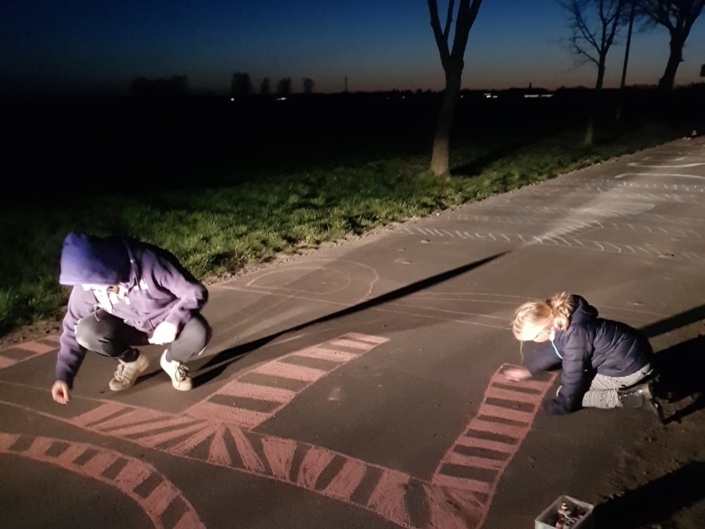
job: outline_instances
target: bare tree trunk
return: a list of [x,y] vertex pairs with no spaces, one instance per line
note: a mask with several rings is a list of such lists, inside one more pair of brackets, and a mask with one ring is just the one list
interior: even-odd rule
[[679,66],[682,61],[682,51],[685,39],[683,39],[676,35],[672,35],[670,43],[670,54],[665,71],[662,77],[659,81],[659,88],[666,90],[670,90],[673,88],[676,74]]
[[604,79],[606,57],[600,57],[598,68],[598,73],[590,116],[588,122],[588,124],[584,141],[584,145],[589,146],[593,145],[594,141],[594,133],[596,120],[599,107],[599,101]]
[[446,87],[443,95],[437,123],[433,147],[431,166],[431,170],[435,176],[439,176],[449,172],[450,136],[453,122],[454,110],[460,91],[461,85],[461,69],[453,68],[446,74]]
[[431,164],[431,170],[435,176],[440,176],[449,172],[449,158],[450,136],[452,126],[454,109],[461,87],[461,79],[464,66],[464,55],[470,30],[477,16],[482,0],[460,0],[458,8],[452,50],[449,47],[449,40],[452,24],[455,0],[449,0],[445,25],[441,27],[438,11],[437,0],[427,0],[431,19],[431,24],[445,74],[446,83],[436,128]]
[[621,119],[625,88],[628,63],[634,22],[636,11],[636,0],[630,0],[631,2],[628,30],[623,67],[620,85],[619,98],[616,115],[616,120],[618,123]]

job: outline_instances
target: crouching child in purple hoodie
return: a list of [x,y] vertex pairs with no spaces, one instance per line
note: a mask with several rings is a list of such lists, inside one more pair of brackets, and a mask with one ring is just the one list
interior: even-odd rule
[[63,324],[52,396],[57,403],[65,404],[69,401],[73,383],[87,350],[118,360],[117,370],[109,384],[110,390],[121,391],[132,386],[139,375],[147,369],[150,360],[135,347],[150,344],[163,344],[167,346],[160,360],[161,367],[170,377],[174,388],[184,391],[191,390],[192,382],[184,362],[202,353],[211,336],[210,326],[200,313],[209,296],[206,288],[181,266],[175,256],[165,250],[134,240],[113,236],[102,238],[69,232],[64,241],[61,257],[60,284],[72,287]]

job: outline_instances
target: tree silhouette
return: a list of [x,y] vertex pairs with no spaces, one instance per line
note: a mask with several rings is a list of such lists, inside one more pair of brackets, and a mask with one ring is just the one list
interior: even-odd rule
[[283,78],[278,81],[277,86],[277,94],[282,95],[288,95],[291,93],[292,85],[292,78]]
[[450,137],[455,106],[460,92],[462,76],[464,65],[464,55],[470,30],[475,22],[482,0],[459,0],[452,49],[448,47],[454,11],[455,0],[449,0],[445,25],[441,28],[438,10],[437,0],[427,0],[431,20],[431,24],[445,74],[445,90],[443,94],[435,134],[431,163],[431,171],[438,176],[448,173],[449,169],[449,159]]
[[268,77],[264,77],[260,86],[260,94],[263,95],[268,95],[271,93],[270,80]]
[[624,96],[628,63],[631,45],[631,41],[633,32],[633,27],[637,12],[637,7],[638,0],[627,0],[628,8],[628,27],[622,73],[620,84],[619,97],[616,115],[616,120],[619,122],[621,118]]
[[231,86],[231,92],[232,96],[239,97],[245,97],[251,95],[253,91],[253,86],[249,74],[240,72],[235,72],[232,77]]
[[313,93],[313,91],[315,84],[313,79],[309,78],[303,78],[302,83],[303,81],[303,90],[305,94],[309,94]]
[[565,11],[568,17],[572,34],[570,42],[571,51],[583,62],[593,62],[597,67],[597,76],[595,84],[592,107],[584,141],[584,145],[593,145],[595,124],[599,104],[600,96],[604,81],[606,58],[618,30],[626,22],[625,13],[628,4],[628,0],[559,0],[559,4]]
[[705,0],[641,0],[641,11],[653,25],[659,24],[665,27],[670,32],[670,55],[663,75],[659,81],[659,87],[666,90],[672,90],[678,68],[683,59],[683,48],[693,25],[702,12],[705,5]]

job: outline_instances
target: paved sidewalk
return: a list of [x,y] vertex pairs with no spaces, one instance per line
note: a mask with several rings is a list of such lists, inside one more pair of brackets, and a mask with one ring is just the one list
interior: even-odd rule
[[153,365],[127,393],[110,393],[107,385],[116,366],[95,354],[86,357],[70,405],[58,406],[49,396],[58,337],[51,335],[0,350],[0,465],[5,476],[0,489],[2,527],[267,528],[483,528],[533,527],[533,518],[563,492],[595,504],[603,501],[608,478],[655,418],[639,410],[585,410],[563,418],[540,413],[539,403],[555,386],[555,374],[519,384],[506,384],[500,371],[523,360],[509,327],[512,311],[523,301],[564,290],[582,294],[605,315],[646,330],[657,351],[673,351],[703,330],[705,283],[705,141],[681,140],[542,183],[316,251],[210,287],[212,298],[204,312],[215,328],[212,344],[192,366],[196,388],[187,393],[174,391],[158,363],[160,348],[144,348]]

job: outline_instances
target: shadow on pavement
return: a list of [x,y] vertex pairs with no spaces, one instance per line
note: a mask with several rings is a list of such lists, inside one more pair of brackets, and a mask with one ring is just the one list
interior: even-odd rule
[[652,338],[673,331],[691,324],[705,319],[705,304],[703,304],[665,319],[661,320],[640,328],[640,331],[644,333],[647,337]]
[[[690,398],[691,402],[684,408],[677,411],[665,419],[665,424],[679,421],[683,418],[705,407],[705,335],[696,337],[658,352],[655,357],[654,366],[659,375],[656,387],[657,396],[672,403]],[[704,304],[645,326],[640,329],[647,337],[652,338],[681,328],[705,319],[705,304]]]
[[192,378],[194,386],[199,386],[219,376],[227,367],[231,363],[241,356],[250,352],[287,333],[296,332],[311,326],[329,321],[362,311],[403,297],[459,276],[465,273],[495,260],[509,252],[503,252],[456,268],[416,282],[401,288],[366,301],[288,329],[283,330],[259,339],[221,352],[211,358],[207,363],[202,366],[198,375]]
[[691,402],[685,407],[677,411],[666,419],[666,423],[677,422],[687,416],[705,407],[705,336],[699,336],[659,352],[655,356],[654,367],[660,374],[657,392],[659,397],[673,403],[689,398]]
[[691,462],[675,471],[660,477],[653,481],[634,490],[628,491],[622,496],[597,506],[594,511],[595,525],[601,529],[639,529],[645,527],[657,527],[653,524],[666,523],[673,514],[705,498],[705,463],[699,462]]

